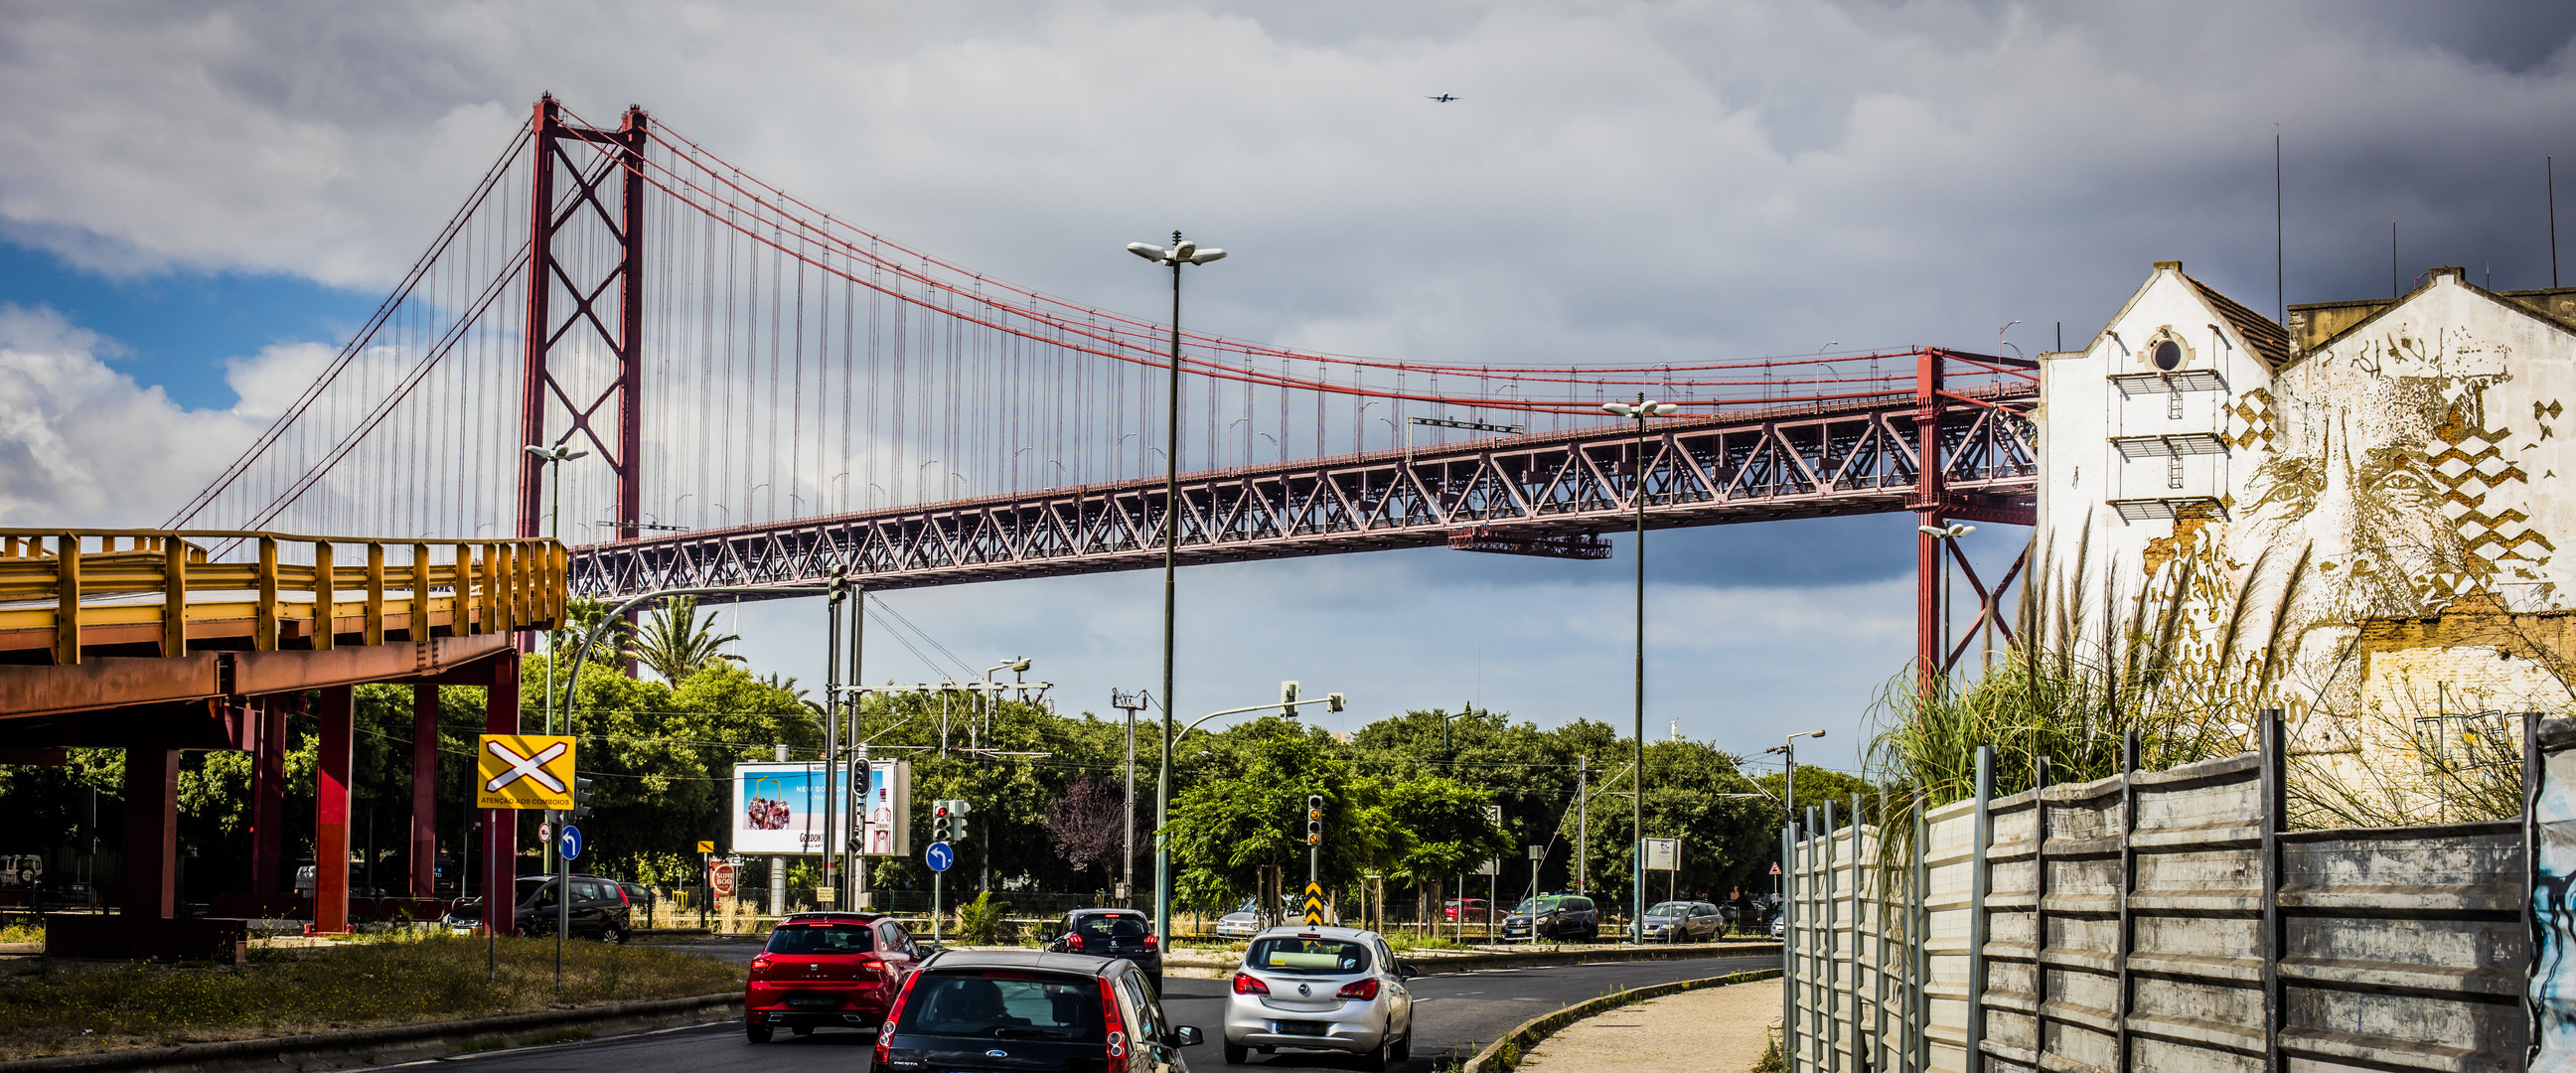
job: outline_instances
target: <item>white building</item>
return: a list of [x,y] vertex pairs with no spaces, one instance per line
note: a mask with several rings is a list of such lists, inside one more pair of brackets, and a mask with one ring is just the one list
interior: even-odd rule
[[[2180,584],[2186,668],[2225,694],[2262,675],[2275,622],[2288,639],[2261,698],[2303,713],[2323,701],[2338,714],[2354,713],[2363,675],[2353,642],[2361,621],[2434,615],[2463,594],[2489,594],[2516,613],[2567,609],[2571,564],[2556,560],[2556,545],[2576,534],[2576,372],[2576,289],[2497,293],[2467,283],[2458,268],[2437,268],[2400,298],[2292,306],[2287,329],[2185,275],[2179,262],[2162,262],[2086,348],[2043,356],[2040,420],[2042,479],[2032,565],[2048,634],[2075,622],[2083,645],[2094,645],[2147,594],[2153,608]],[[2243,626],[2228,644],[2227,623]]]

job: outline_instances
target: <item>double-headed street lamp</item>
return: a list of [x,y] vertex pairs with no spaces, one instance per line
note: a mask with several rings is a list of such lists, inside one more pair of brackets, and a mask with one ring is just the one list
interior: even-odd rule
[[[1174,245],[1169,250],[1147,243],[1129,243],[1126,248],[1131,254],[1171,268],[1172,300],[1169,342],[1169,380],[1167,393],[1166,494],[1164,521],[1164,615],[1162,699],[1164,714],[1164,783],[1167,795],[1169,759],[1174,740],[1173,707],[1176,592],[1177,504],[1177,448],[1181,379],[1181,286],[1183,265],[1205,265],[1227,256],[1222,249],[1200,247],[1176,230],[1172,237]],[[1168,910],[1169,894],[1168,849],[1157,818],[1156,928],[1167,945],[1169,937]]]
[[[1633,417],[1638,423],[1638,441],[1633,470],[1632,497],[1635,503],[1635,641],[1634,685],[1635,783],[1632,852],[1632,920],[1642,921],[1644,915],[1645,861],[1643,847],[1642,794],[1645,769],[1643,727],[1645,675],[1645,575],[1643,538],[1645,529],[1647,420],[1679,411],[1678,405],[1648,401],[1641,392],[1635,404],[1607,403],[1600,408],[1618,417]],[[1642,944],[1642,923],[1637,934]]]
[[[559,467],[563,462],[587,456],[589,452],[571,448],[566,441],[570,438],[568,433],[564,440],[558,440],[553,446],[527,445],[523,449],[529,454],[541,460],[547,465],[552,489],[552,501],[549,513],[549,539],[559,539],[561,486]],[[553,631],[548,632],[546,657],[546,694],[544,698],[544,710],[549,733],[554,732]]]

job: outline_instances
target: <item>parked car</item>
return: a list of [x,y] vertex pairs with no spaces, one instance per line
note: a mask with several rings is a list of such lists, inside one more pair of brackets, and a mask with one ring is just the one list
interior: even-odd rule
[[1767,926],[1770,937],[1777,939],[1785,939],[1786,933],[1785,914],[1778,910],[1774,910],[1769,913]]
[[[569,908],[569,934],[578,937],[591,937],[614,943],[624,943],[631,928],[631,908],[624,890],[615,880],[576,873],[568,878],[574,895]],[[553,934],[561,911],[556,900],[557,878],[552,876],[524,876],[517,880],[515,905],[510,930],[512,934],[532,937]],[[483,898],[462,900],[442,921],[456,932],[474,931],[484,920]]]
[[1674,901],[1661,903],[1648,908],[1642,920],[1643,933],[1641,941],[1660,941],[1674,943],[1695,942],[1718,939],[1725,932],[1725,921],[1718,907],[1711,903]]
[[801,1037],[821,1027],[849,1028],[874,1033],[887,1019],[896,993],[931,944],[916,942],[904,927],[881,914],[865,912],[810,912],[793,914],[774,927],[762,952],[753,959],[747,976],[744,1009],[746,1036],[754,1044],[770,1042],[776,1029],[785,1028]]
[[1146,914],[1139,910],[1119,908],[1072,909],[1057,924],[1046,950],[1127,959],[1148,977],[1158,996],[1163,988],[1163,966],[1159,943]]
[[1483,923],[1492,913],[1492,908],[1487,899],[1473,898],[1447,900],[1444,904],[1443,915],[1444,922],[1458,922],[1463,908],[1467,922],[1474,923]]
[[1126,959],[1041,951],[948,951],[931,957],[906,978],[877,1036],[873,1069],[1088,1071],[1123,1069],[1135,1073],[1187,1073],[1180,1050],[1204,1041],[1198,1027],[1172,1025],[1145,975]]
[[1247,938],[1257,934],[1263,929],[1257,901],[1248,899],[1234,910],[1219,918],[1213,926],[1214,934],[1224,938]]
[[1539,938],[1561,941],[1587,941],[1597,938],[1600,930],[1600,913],[1591,899],[1579,895],[1546,895],[1525,900],[1502,920],[1503,940]]
[[1223,1032],[1223,1055],[1229,1064],[1242,1064],[1253,1050],[1267,1055],[1281,1048],[1337,1051],[1359,1055],[1362,1069],[1377,1071],[1409,1058],[1413,1032],[1413,1000],[1405,983],[1420,973],[1395,959],[1379,933],[1347,927],[1289,927],[1270,929],[1253,939],[1233,977]]

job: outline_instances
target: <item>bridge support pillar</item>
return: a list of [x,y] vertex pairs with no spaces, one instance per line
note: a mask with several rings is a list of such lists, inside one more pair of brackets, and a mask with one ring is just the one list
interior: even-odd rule
[[[486,809],[482,811],[483,900],[485,928],[509,929],[515,905],[515,845],[518,811],[503,809]],[[520,658],[516,650],[503,650],[489,661],[491,677],[486,700],[487,717],[485,734],[515,734],[519,732],[520,694]]]
[[342,934],[349,931],[350,800],[353,762],[354,686],[342,685],[322,689],[317,748],[315,795],[315,875],[311,929],[314,934]]
[[166,919],[176,916],[177,796],[180,751],[156,747],[128,747],[124,759],[124,833],[120,887],[120,912],[127,917]]
[[409,895],[416,899],[436,898],[435,785],[439,738],[440,686],[433,684],[415,684],[414,693],[409,858],[410,864]]
[[256,896],[273,896],[285,892],[282,852],[284,812],[287,697],[267,694],[253,700],[253,718],[257,721],[253,751],[251,842],[251,893]]

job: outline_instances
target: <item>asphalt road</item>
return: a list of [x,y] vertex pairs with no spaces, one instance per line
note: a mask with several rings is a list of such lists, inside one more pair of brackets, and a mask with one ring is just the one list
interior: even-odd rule
[[[1424,976],[1413,982],[1417,1005],[1417,1041],[1410,1061],[1391,1068],[1428,1073],[1454,1056],[1463,1060],[1515,1025],[1549,1011],[1621,988],[1778,966],[1777,956],[1559,966]],[[809,1037],[781,1036],[763,1047],[748,1044],[737,1020],[719,1024],[437,1060],[471,1067],[458,1073],[861,1073],[872,1054],[869,1036],[824,1030]],[[1225,980],[1170,978],[1165,1004],[1175,1023],[1201,1026],[1209,1041],[1184,1053],[1193,1070],[1227,1070],[1218,1045]],[[1355,1070],[1354,1058],[1311,1052],[1282,1052],[1269,1056],[1254,1055],[1246,1070]]]

